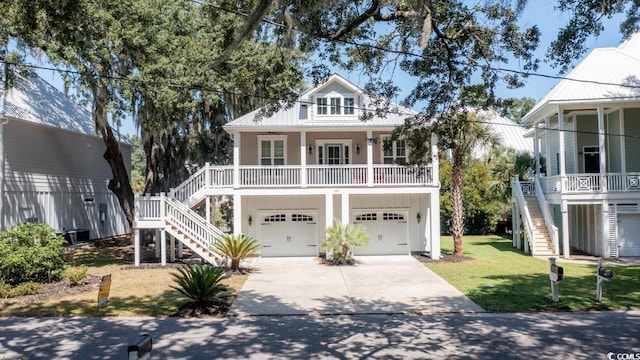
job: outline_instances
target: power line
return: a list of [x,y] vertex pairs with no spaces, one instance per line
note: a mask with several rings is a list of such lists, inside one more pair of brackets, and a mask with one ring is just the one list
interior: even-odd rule
[[[557,80],[564,80],[582,83],[587,83],[591,84],[616,86],[633,89],[640,89],[640,85],[625,84],[584,79],[579,79],[556,75],[545,74],[534,72],[523,71],[496,66],[476,64],[455,60],[450,60],[455,64],[487,69],[495,71],[511,73],[527,77],[531,76]],[[330,42],[333,41],[355,46],[364,47],[393,54],[415,57],[422,59],[429,59],[426,56],[412,52],[392,49],[366,43],[340,39],[331,39],[327,36],[319,34],[313,34],[294,28],[292,30],[305,35]],[[218,10],[249,18],[249,14],[235,10],[229,9],[213,4],[207,3],[197,0],[188,0],[194,3],[204,6],[208,6]],[[286,25],[262,18],[260,21],[280,28],[287,28]]]

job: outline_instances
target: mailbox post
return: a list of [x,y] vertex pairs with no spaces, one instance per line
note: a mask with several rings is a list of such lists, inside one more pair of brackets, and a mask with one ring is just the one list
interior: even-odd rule
[[142,334],[134,344],[128,346],[128,360],[144,360],[149,359],[151,355],[152,345],[152,340],[151,336],[147,334]]
[[596,273],[597,282],[596,295],[596,301],[601,301],[602,293],[603,282],[612,280],[614,276],[614,272],[610,269],[602,267],[602,258],[599,258]]
[[563,267],[556,265],[556,258],[549,258],[550,265],[550,269],[549,276],[551,284],[552,298],[554,302],[558,302],[559,300],[558,283],[563,280],[564,274]]

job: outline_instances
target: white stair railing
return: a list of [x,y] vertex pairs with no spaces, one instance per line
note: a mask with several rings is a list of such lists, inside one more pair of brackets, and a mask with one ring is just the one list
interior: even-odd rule
[[199,169],[182,183],[172,190],[172,195],[178,200],[183,203],[188,203],[192,200],[192,196],[211,185],[209,183],[207,178],[209,174],[209,170],[210,164],[205,162],[205,166]]
[[524,228],[524,234],[526,242],[525,249],[526,253],[527,245],[534,256],[536,251],[535,243],[534,245],[535,240],[533,228],[533,224],[521,186],[518,178],[514,177],[513,181],[512,190],[512,194],[516,201],[521,217]]
[[537,176],[534,176],[535,195],[542,213],[545,224],[552,243],[553,248],[553,252],[555,255],[559,255],[559,239],[558,228],[554,225],[554,221],[552,216],[542,188],[541,181],[542,179]]

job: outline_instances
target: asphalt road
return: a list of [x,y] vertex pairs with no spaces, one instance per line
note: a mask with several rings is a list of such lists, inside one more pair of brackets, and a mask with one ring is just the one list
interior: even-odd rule
[[328,358],[349,359],[383,358],[388,359],[465,359],[595,359],[640,360],[640,311],[628,312],[558,313],[496,314],[487,313],[465,314],[444,314],[421,316],[397,315],[283,316],[263,316],[242,318],[208,319],[148,318],[0,318],[0,359],[127,359],[127,344],[133,343],[141,333],[149,333],[154,341],[151,359],[324,359]]

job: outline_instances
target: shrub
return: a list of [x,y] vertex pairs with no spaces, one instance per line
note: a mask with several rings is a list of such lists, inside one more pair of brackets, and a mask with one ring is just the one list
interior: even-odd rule
[[321,247],[331,253],[329,261],[334,264],[342,264],[344,265],[353,263],[353,259],[350,249],[360,247],[367,245],[369,241],[369,236],[363,226],[359,225],[344,225],[341,221],[334,219],[332,226],[326,230],[327,238],[322,242]]
[[11,296],[11,290],[13,288],[9,285],[0,281],[0,298],[7,298]]
[[248,257],[256,255],[257,251],[261,248],[261,246],[256,239],[250,236],[242,234],[238,235],[230,234],[225,234],[212,246],[212,250],[216,252],[220,255],[231,259],[231,270],[236,271],[240,269],[240,261]]
[[62,245],[64,241],[62,237],[56,235],[54,230],[45,224],[26,223],[12,229],[0,233],[0,281],[13,285],[31,281],[40,282],[49,282],[59,280],[63,269],[65,251]]
[[72,267],[65,269],[63,274],[63,278],[68,279],[71,287],[80,285],[84,284],[87,275],[88,267],[84,266],[80,266],[76,267]]
[[30,295],[34,295],[38,293],[41,289],[42,285],[36,282],[26,282],[18,285],[12,288],[10,293],[10,297],[16,297]]
[[220,282],[229,277],[222,269],[216,268],[209,265],[187,265],[178,268],[178,272],[171,275],[178,286],[170,286],[189,300],[183,307],[187,306],[191,308],[193,312],[198,311],[209,312],[209,309],[213,307],[220,310],[229,305],[229,301],[232,296],[227,286]]

